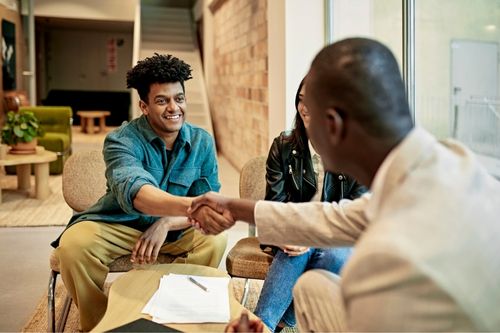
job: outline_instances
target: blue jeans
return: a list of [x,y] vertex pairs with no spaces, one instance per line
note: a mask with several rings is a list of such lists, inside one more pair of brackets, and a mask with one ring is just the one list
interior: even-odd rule
[[324,249],[310,248],[308,252],[301,255],[293,257],[285,253],[280,249],[277,250],[263,286],[259,300],[254,313],[265,323],[273,333],[279,322],[282,321],[288,326],[296,326],[294,311],[292,289],[301,274],[308,270],[315,269],[324,269],[334,273],[338,274],[352,252],[352,248],[334,248]]

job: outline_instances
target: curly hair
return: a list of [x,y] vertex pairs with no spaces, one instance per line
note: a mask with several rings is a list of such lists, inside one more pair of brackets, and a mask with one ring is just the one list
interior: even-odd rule
[[152,57],[148,57],[138,62],[136,66],[135,66],[127,72],[127,88],[134,88],[137,90],[140,97],[144,102],[148,103],[148,96],[151,84],[158,83],[171,83],[180,82],[184,91],[184,81],[191,79],[191,69],[190,65],[171,55],[160,55],[156,52]]

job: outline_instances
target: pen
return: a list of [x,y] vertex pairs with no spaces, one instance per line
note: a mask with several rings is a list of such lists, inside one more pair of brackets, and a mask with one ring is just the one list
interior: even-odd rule
[[206,292],[208,292],[208,289],[203,285],[194,279],[193,277],[189,276],[188,279],[190,281],[199,287]]

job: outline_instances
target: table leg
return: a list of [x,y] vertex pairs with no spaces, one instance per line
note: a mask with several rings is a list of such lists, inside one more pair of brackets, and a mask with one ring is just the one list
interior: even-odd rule
[[105,123],[105,116],[101,116],[99,119],[99,132],[101,132],[105,131],[106,126]]
[[16,166],[16,170],[18,185],[18,189],[21,190],[29,190],[30,188],[31,165],[32,164],[24,164],[22,165],[18,165]]
[[43,199],[47,198],[50,194],[49,181],[49,162],[43,163],[38,163],[34,165],[35,171],[35,197],[38,199]]
[[94,134],[94,118],[89,118],[87,121],[87,133],[92,134]]
[[84,134],[86,131],[86,118],[82,117],[80,117],[81,126],[81,130]]

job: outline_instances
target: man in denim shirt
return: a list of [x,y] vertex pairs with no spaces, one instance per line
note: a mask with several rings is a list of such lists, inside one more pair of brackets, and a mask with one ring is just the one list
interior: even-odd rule
[[[154,263],[159,252],[179,256],[176,261],[218,267],[226,246],[227,236],[206,236],[190,227],[185,216],[193,197],[209,191],[218,191],[220,187],[216,157],[212,138],[206,131],[184,122],[187,107],[183,81],[191,78],[191,67],[174,56],[155,55],[140,62],[127,73],[127,87],[137,89],[140,97],[139,107],[144,115],[121,126],[106,137],[103,150],[106,166],[107,192],[97,203],[84,212],[74,215],[62,235],[52,243],[60,263],[60,270],[65,285],[79,309],[81,328],[85,331],[91,330],[99,321],[105,312],[107,299],[102,289],[108,270],[108,265],[119,256],[131,254],[132,261],[140,264]],[[207,209],[206,214],[216,218],[223,218],[216,213]]]

